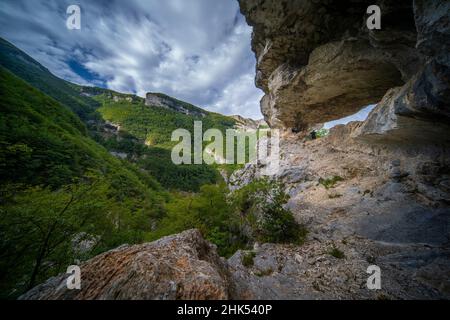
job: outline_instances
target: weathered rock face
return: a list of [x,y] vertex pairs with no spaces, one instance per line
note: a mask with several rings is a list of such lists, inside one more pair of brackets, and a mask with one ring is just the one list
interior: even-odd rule
[[[414,140],[403,142],[400,149],[398,144],[368,143],[351,137],[363,124],[359,122],[334,127],[327,137],[314,140],[301,139],[295,134],[286,134],[281,141],[280,170],[273,178],[283,183],[290,198],[287,206],[293,213],[297,221],[305,225],[309,232],[306,242],[302,246],[265,244],[256,247],[253,251],[255,256],[253,267],[244,267],[241,262],[242,252],[238,252],[228,261],[237,296],[244,298],[268,299],[449,299],[450,293],[450,150],[439,144],[417,144]],[[234,173],[230,179],[234,188],[261,176],[261,169],[256,165],[250,165]],[[368,267],[375,264],[382,269],[382,290],[368,290],[366,284]],[[319,181],[340,176],[339,183],[326,187]],[[346,255],[341,259],[332,256],[329,252],[334,246]]]
[[417,48],[421,53],[426,61],[420,66],[417,73],[411,77],[405,85],[389,91],[378,106],[372,113],[357,134],[363,136],[376,137],[383,134],[395,132],[393,138],[407,140],[408,136],[428,141],[444,140],[448,142],[449,138],[441,133],[447,131],[450,117],[450,10],[450,3],[446,1],[416,1],[414,7],[415,16],[418,33]]
[[254,120],[249,118],[245,118],[239,115],[234,115],[229,117],[233,118],[236,122],[235,127],[236,129],[247,130],[255,130],[263,126],[267,126],[267,124],[263,119],[259,120]]
[[[240,0],[241,10],[253,28],[252,46],[257,58],[256,84],[266,93],[261,102],[262,111],[271,127],[294,128],[299,131],[307,129],[313,125],[344,117],[354,113],[366,105],[379,102],[389,89],[398,87],[395,106],[390,112],[401,117],[428,119],[439,119],[439,123],[449,123],[449,86],[449,53],[450,31],[449,20],[450,4],[444,0],[397,1],[393,0],[371,1],[253,0]],[[382,29],[370,31],[366,26],[367,8],[373,4],[380,5]],[[380,133],[384,128],[370,126],[360,132],[363,134]],[[383,115],[382,105],[372,113],[372,118]],[[391,116],[394,122],[388,128],[396,128],[397,116]]]
[[[433,299],[450,297],[450,191],[449,187],[450,167],[449,129],[450,85],[449,63],[450,57],[450,2],[421,0],[412,1],[240,0],[241,10],[253,28],[252,46],[257,58],[256,84],[266,92],[261,102],[262,111],[271,127],[296,130],[284,130],[281,138],[279,171],[272,178],[283,182],[291,198],[287,205],[299,223],[303,223],[309,231],[307,242],[302,247],[265,244],[253,249],[254,263],[250,268],[243,267],[241,261],[242,251],[228,260],[237,295],[245,298],[324,299],[386,298],[391,299]],[[380,101],[367,120],[334,127],[327,137],[315,140],[305,139],[306,130],[328,121],[350,115],[366,105]],[[260,177],[264,168],[257,164],[248,166],[229,177],[234,188]],[[379,4],[382,15],[382,30],[370,31],[365,26],[366,8],[373,4]],[[380,267],[382,274],[382,289],[374,291],[367,290],[367,267],[374,264]],[[340,260],[329,253],[332,248],[338,248],[343,254]],[[322,184],[324,180],[333,181],[337,176],[339,182],[331,186]]]
[[185,102],[178,100],[166,95],[158,93],[146,93],[145,105],[147,106],[158,107],[167,109],[182,113],[188,115],[204,116],[206,115],[205,111],[199,108]]
[[163,238],[155,242],[131,246],[122,246],[116,249],[97,256],[81,265],[81,290],[68,290],[66,284],[67,275],[65,274],[52,278],[23,295],[19,299],[189,299],[228,299],[230,290],[229,277],[225,261],[218,256],[214,246],[205,241],[198,230],[189,230],[177,235]]

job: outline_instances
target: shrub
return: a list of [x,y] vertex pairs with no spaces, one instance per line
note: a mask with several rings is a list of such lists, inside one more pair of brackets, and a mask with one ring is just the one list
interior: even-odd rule
[[286,243],[295,243],[299,244],[303,243],[307,232],[304,227],[296,222],[291,211],[283,207],[290,198],[284,191],[283,186],[280,182],[270,181],[267,178],[256,180],[239,190],[235,192],[234,197],[235,205],[243,220],[251,228],[253,238],[259,242]]
[[316,132],[316,136],[317,138],[321,138],[327,136],[329,134],[329,130],[324,128],[321,129]]
[[247,268],[252,267],[254,264],[254,259],[256,255],[256,253],[252,251],[248,252],[243,253],[241,260],[244,267],[245,266]]
[[153,231],[148,233],[146,237],[146,241],[152,241],[158,239],[163,236],[178,233],[187,229],[196,228],[200,230],[205,238],[217,246],[218,252],[221,256],[228,257],[235,253],[238,249],[243,249],[247,247],[248,240],[242,230],[240,219],[227,200],[227,196],[228,190],[225,184],[219,185],[208,185],[202,186],[199,193],[195,194],[190,194],[176,193],[166,206],[167,213],[159,222]]

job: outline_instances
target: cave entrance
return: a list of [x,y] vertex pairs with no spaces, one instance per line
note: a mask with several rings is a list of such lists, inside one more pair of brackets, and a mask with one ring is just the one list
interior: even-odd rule
[[357,121],[365,121],[367,118],[370,112],[375,108],[377,104],[372,104],[362,108],[361,110],[354,114],[346,117],[328,122],[324,124],[323,128],[328,130],[338,125],[344,125],[350,123],[348,122]]

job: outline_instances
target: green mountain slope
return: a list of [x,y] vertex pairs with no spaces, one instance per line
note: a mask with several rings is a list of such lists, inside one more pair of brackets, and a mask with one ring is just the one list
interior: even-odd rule
[[87,97],[82,96],[70,83],[59,78],[50,73],[47,69],[29,56],[4,39],[0,38],[0,65],[9,70],[14,74],[61,103],[68,107],[84,120],[90,119],[95,117],[95,109],[99,106],[95,101]]
[[[14,74],[76,113],[83,120],[87,127],[89,135],[109,150],[115,152],[125,152],[129,159],[152,175],[166,188],[188,191],[198,191],[201,185],[209,183],[215,183],[220,177],[216,169],[206,165],[198,166],[177,166],[171,163],[169,147],[173,145],[170,141],[171,132],[178,128],[193,129],[193,120],[202,120],[206,129],[212,127],[216,127],[224,130],[234,125],[234,120],[228,117],[208,112],[202,109],[163,94],[159,95],[187,109],[196,111],[207,115],[204,119],[161,108],[143,108],[145,99],[129,94],[124,94],[101,88],[81,86],[67,82],[55,76],[32,58],[5,40],[0,38],[0,64]],[[122,124],[121,132],[114,136],[105,136],[105,120]],[[146,140],[150,142],[151,146],[143,146]],[[68,171],[76,170],[75,166]]]
[[[11,288],[23,290],[62,270],[62,266],[76,259],[112,248],[125,242],[133,243],[142,241],[146,233],[152,230],[152,220],[156,221],[164,212],[164,205],[168,196],[153,178],[128,162],[116,159],[87,135],[84,124],[68,109],[1,67],[0,69],[0,169],[0,293],[9,297]],[[88,253],[74,251],[72,245],[75,237],[81,237],[88,234],[95,234],[95,244]]]
[[176,165],[171,162],[171,148],[178,142],[171,142],[171,133],[178,128],[188,129],[192,134],[194,126],[194,121],[202,121],[204,131],[210,128],[217,128],[223,131],[234,126],[234,121],[227,117],[200,109],[205,116],[188,115],[168,109],[159,107],[145,106],[143,98],[135,97],[130,101],[131,96],[125,96],[115,93],[107,92],[94,97],[103,105],[98,111],[104,119],[121,127],[120,140],[115,136],[98,136],[97,140],[111,150],[128,154],[138,166],[151,174],[166,188],[198,192],[202,185],[217,182],[220,177],[215,167],[204,165]]
[[[207,238],[219,246],[219,252],[228,255],[247,244],[240,233],[239,219],[226,197],[227,188],[220,181],[217,169],[206,165],[174,165],[170,159],[170,134],[173,129],[184,127],[190,130],[195,119],[202,119],[205,130],[214,127],[224,130],[234,125],[234,119],[202,110],[203,116],[188,115],[171,110],[145,105],[142,98],[99,88],[88,88],[69,83],[54,76],[30,57],[2,39],[0,46],[0,298],[14,298],[38,283],[65,270],[68,266],[125,243],[132,244],[154,239],[190,228],[200,228]],[[106,120],[121,123],[121,131],[108,133]],[[127,158],[122,160],[110,155],[113,151],[126,153]],[[145,142],[152,140],[152,145],[146,147]]]
[[[56,187],[71,182],[74,178],[79,177],[88,170],[96,170],[102,173],[112,171],[120,171],[123,164],[109,154],[107,150],[95,143],[87,134],[85,126],[74,114],[56,101],[32,87],[0,66],[0,105],[2,116],[0,120],[0,141],[2,148],[2,158],[0,172],[3,182],[11,182],[26,183],[34,185],[48,185]],[[156,186],[156,181],[151,185]]]
[[194,128],[194,121],[201,121],[204,132],[211,128],[215,128],[225,132],[226,129],[233,128],[235,122],[232,118],[218,114],[209,112],[199,108],[205,116],[195,115],[188,115],[170,109],[154,106],[149,106],[145,105],[143,99],[130,102],[125,99],[117,102],[110,98],[103,95],[94,98],[101,103],[102,107],[98,109],[103,118],[114,123],[118,124],[125,130],[139,139],[144,140],[147,145],[169,149],[177,142],[171,142],[171,135],[173,131],[179,128],[186,129],[192,133]]

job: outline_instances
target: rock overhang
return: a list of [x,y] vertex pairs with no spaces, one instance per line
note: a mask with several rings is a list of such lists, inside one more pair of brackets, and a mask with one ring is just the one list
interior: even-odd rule
[[[256,85],[266,92],[261,101],[261,109],[271,127],[295,129],[296,132],[308,130],[316,124],[338,119],[353,114],[366,105],[382,101],[389,102],[385,95],[395,87],[404,95],[398,96],[394,107],[388,108],[379,105],[371,114],[371,123],[380,123],[382,118],[401,119],[403,124],[409,118],[419,118],[425,121],[438,118],[440,123],[449,124],[449,74],[450,66],[449,49],[450,35],[449,20],[450,4],[445,1],[418,0],[414,1],[395,1],[391,0],[377,1],[382,13],[382,30],[369,30],[365,25],[367,7],[374,1],[345,1],[279,0],[239,0],[241,11],[245,16],[249,25],[253,27],[252,48],[257,57]],[[384,123],[374,131],[381,135],[383,126],[395,130],[395,125],[391,126]],[[381,114],[389,108],[391,116]]]

